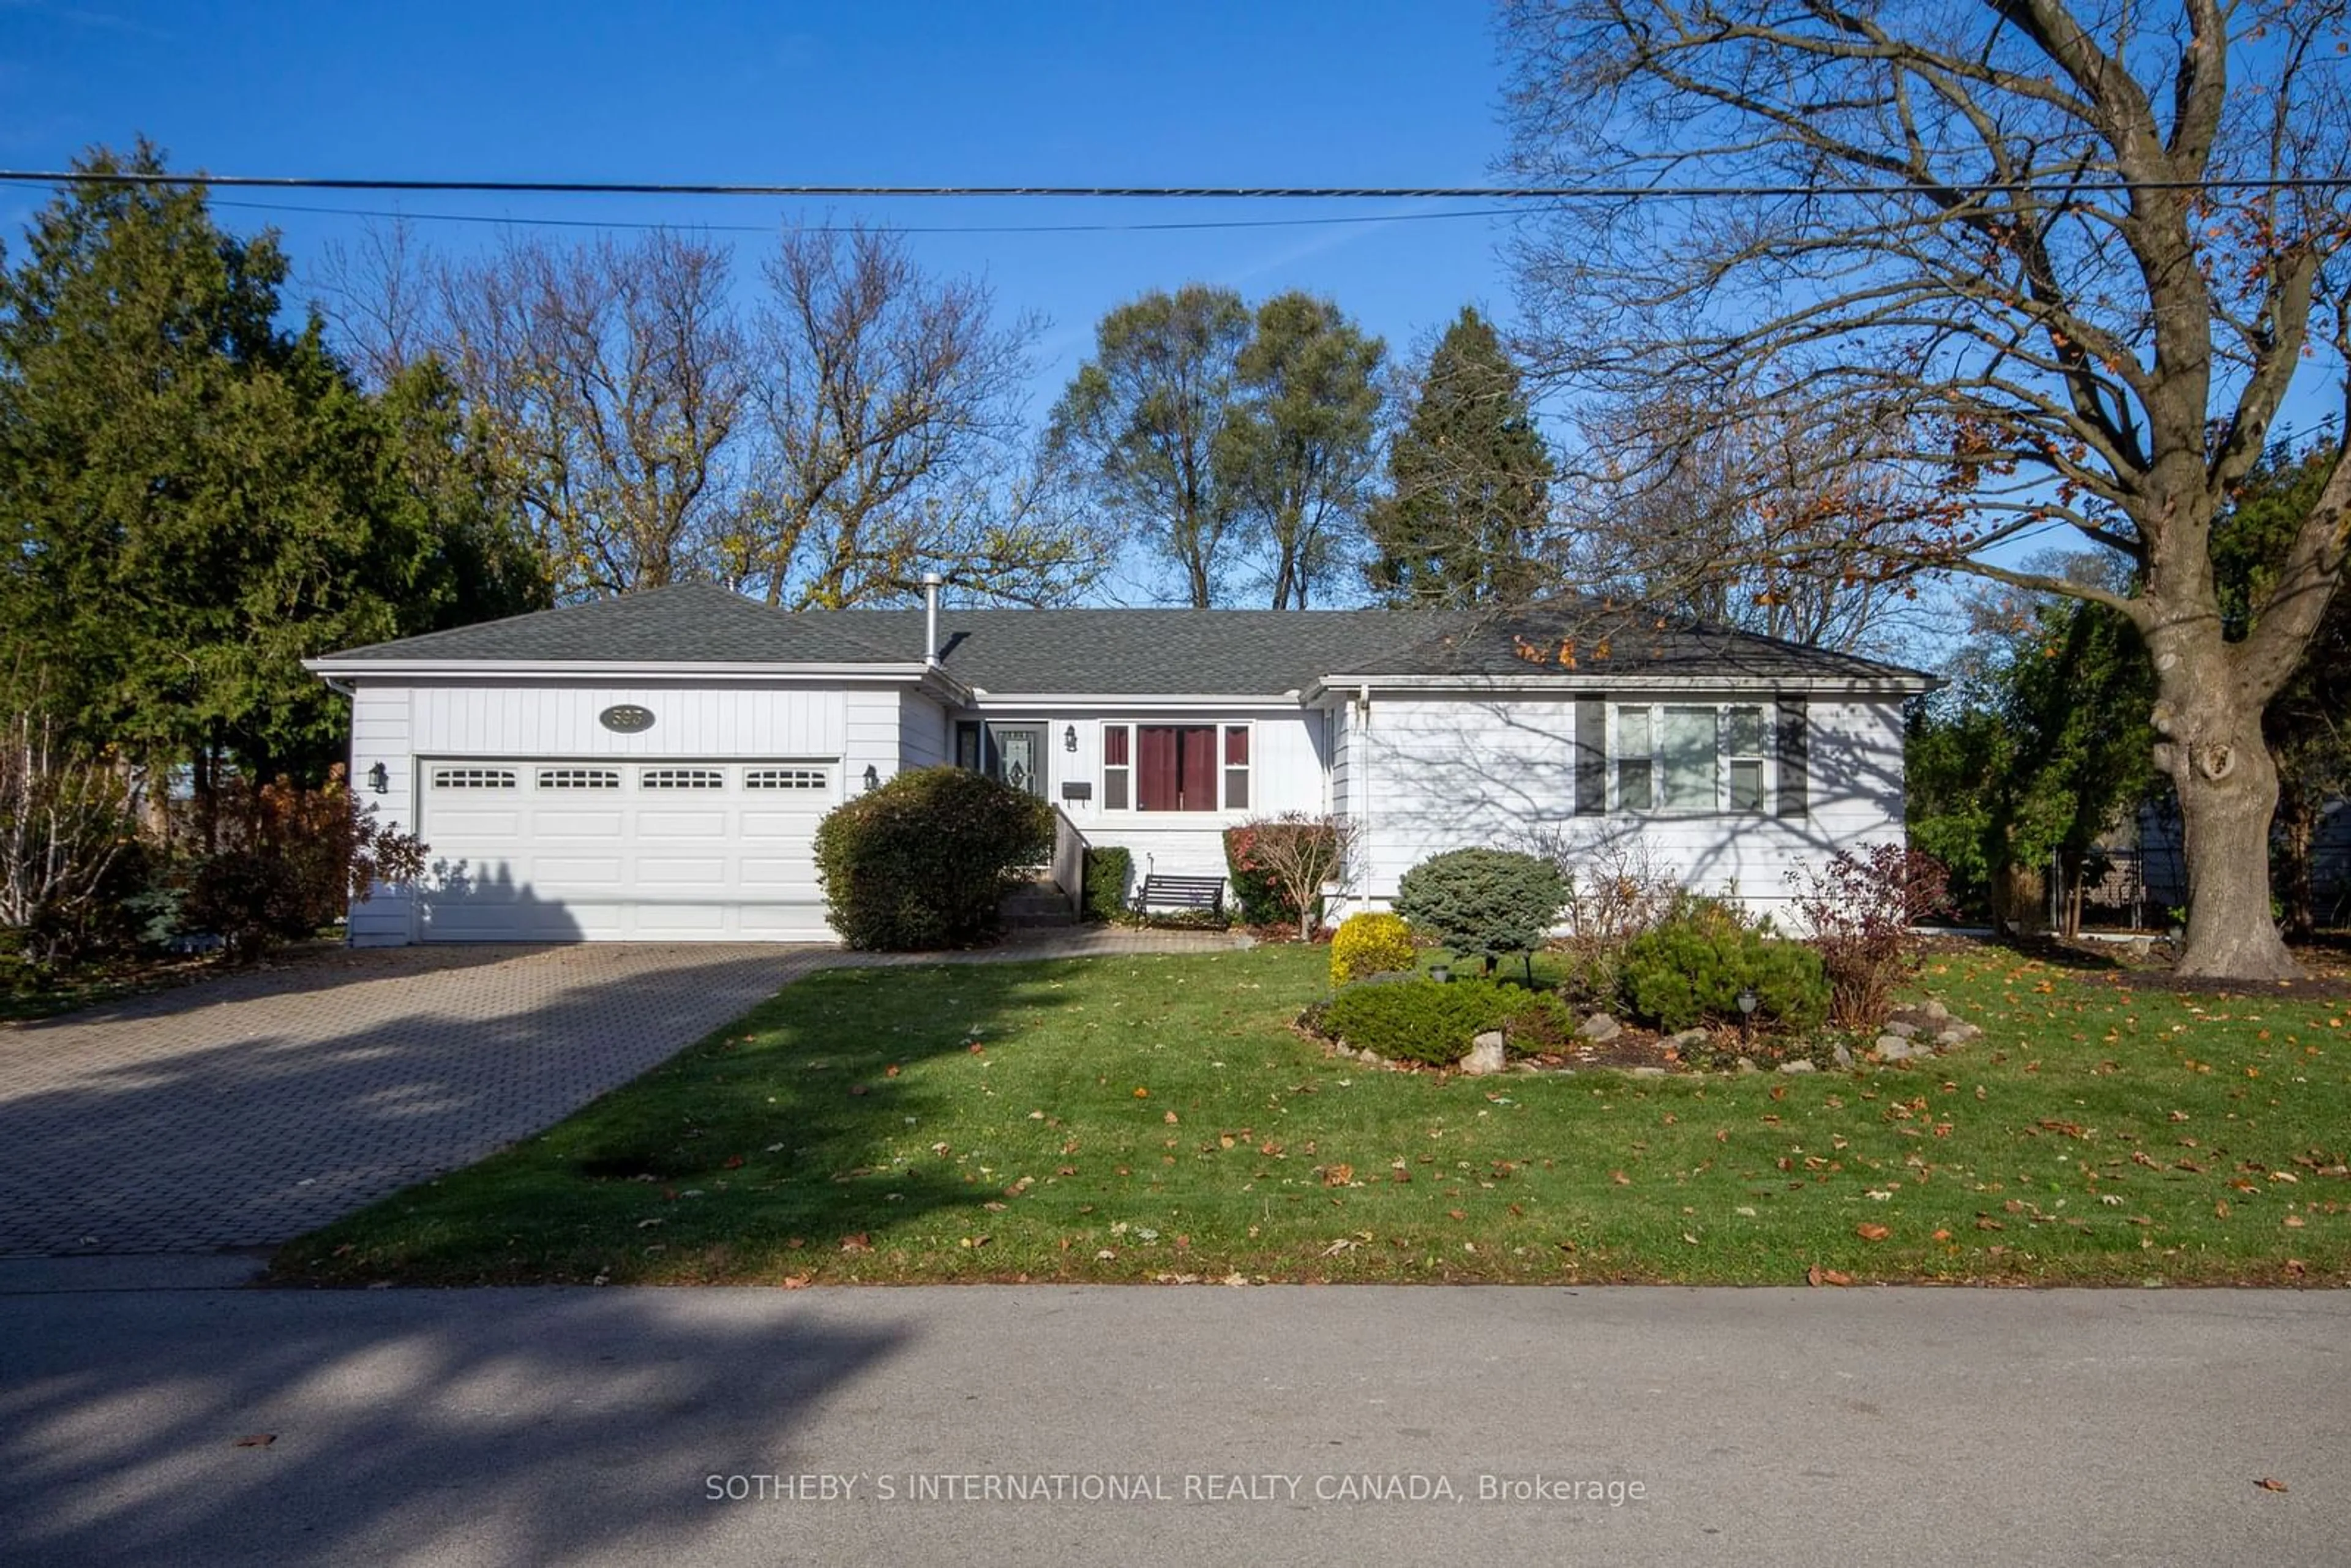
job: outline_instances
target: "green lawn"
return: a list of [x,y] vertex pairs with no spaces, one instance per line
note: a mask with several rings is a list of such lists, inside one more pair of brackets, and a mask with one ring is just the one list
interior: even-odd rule
[[542,1135],[462,1173],[405,1191],[281,1250],[277,1281],[349,1283],[1225,1280],[1800,1282],[1813,1267],[1860,1281],[2343,1283],[2351,1266],[2351,1042],[2345,1003],[2181,999],[1980,947],[1930,962],[1922,987],[1986,1029],[1986,1039],[1934,1062],[1856,1074],[1641,1079],[1604,1072],[1478,1080],[1374,1071],[1327,1057],[1288,1025],[1323,985],[1324,949],[1268,947],[1223,955],[831,972],[791,987],[731,1027]]

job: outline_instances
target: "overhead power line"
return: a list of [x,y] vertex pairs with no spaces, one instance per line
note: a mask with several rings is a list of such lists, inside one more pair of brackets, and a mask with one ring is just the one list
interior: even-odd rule
[[[1276,228],[1414,222],[1510,215],[1513,208],[1489,206],[1471,209],[1255,219],[1182,220],[1163,222],[980,225],[926,225],[866,224],[863,228],[904,235],[1002,235],[1151,232]],[[520,226],[654,230],[678,226],[674,225],[600,220],[311,205],[232,200],[215,200],[214,205],[225,209],[423,222],[445,222]],[[692,225],[697,232],[767,234],[774,225],[703,224]],[[848,232],[831,225],[794,225],[813,232]]]
[[[883,199],[1422,200],[1426,199],[1530,201],[1682,199],[1947,193],[1954,187],[1913,183],[1606,186],[1545,185],[1290,186],[770,184],[670,182],[399,179],[347,177],[227,175],[120,171],[0,171],[0,183],[60,185],[107,185],[457,193],[822,199]],[[1970,183],[1962,188],[1988,194],[2114,194],[2137,190],[2288,190],[2351,188],[2351,175],[2146,182],[2052,177],[2037,181]]]

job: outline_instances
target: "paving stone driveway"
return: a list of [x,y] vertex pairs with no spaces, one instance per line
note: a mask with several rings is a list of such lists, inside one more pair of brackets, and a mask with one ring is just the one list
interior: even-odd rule
[[0,1256],[195,1251],[277,1244],[412,1181],[464,1166],[557,1121],[597,1095],[628,1081],[806,972],[843,959],[835,949],[761,945],[584,945],[558,947],[444,946],[332,952],[275,970],[211,981],[0,1032]]
[[[559,946],[450,946],[323,952],[277,969],[207,981],[0,1032],[0,1258],[198,1252],[277,1245],[404,1185],[465,1166],[557,1122],[805,975],[827,967],[937,963],[944,956],[849,954],[832,947],[766,945],[588,944]],[[1034,934],[952,962],[1223,950],[1234,942],[1217,933],[1096,929]]]

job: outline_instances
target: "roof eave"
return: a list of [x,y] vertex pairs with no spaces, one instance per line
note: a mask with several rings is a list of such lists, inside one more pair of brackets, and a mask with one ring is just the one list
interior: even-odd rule
[[356,678],[428,675],[460,678],[580,676],[611,677],[638,682],[691,679],[842,679],[888,683],[920,683],[929,679],[952,693],[962,687],[934,666],[916,661],[902,663],[809,663],[696,661],[661,662],[614,660],[579,661],[422,658],[360,658],[330,655],[303,661],[303,668],[322,677]]
[[1924,673],[1889,670],[1881,674],[1778,675],[1725,674],[1611,672],[1537,674],[1332,674],[1322,676],[1307,689],[1302,699],[1311,703],[1331,693],[1372,690],[1503,692],[1595,692],[1687,690],[1776,692],[1799,690],[1813,694],[1861,695],[1915,695],[1936,689],[1944,683]]

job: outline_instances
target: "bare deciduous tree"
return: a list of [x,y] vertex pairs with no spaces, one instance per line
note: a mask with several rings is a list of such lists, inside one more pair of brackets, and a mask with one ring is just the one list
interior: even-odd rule
[[57,743],[52,724],[30,712],[18,711],[0,734],[0,928],[24,932],[27,956],[39,963],[68,956],[102,902],[109,873],[132,846],[131,799],[119,770],[68,756]]
[[975,280],[929,278],[894,236],[862,230],[789,230],[764,270],[770,293],[758,327],[760,376],[755,390],[765,437],[754,490],[723,550],[726,573],[773,603],[830,607],[884,601],[915,593],[928,570],[969,593],[1035,602],[1070,596],[1099,570],[1099,547],[1082,530],[1063,526],[1046,503],[1052,491],[1027,464],[1019,395],[1039,323],[1026,317],[1005,328],[995,324],[989,290]]
[[[1854,540],[1897,569],[1961,568],[2021,586],[2109,602],[2139,630],[2156,669],[2158,759],[2177,785],[2192,892],[2184,974],[2280,977],[2299,973],[2272,919],[2265,866],[2278,782],[2260,727],[2263,708],[2299,664],[2344,569],[2351,465],[2339,465],[2239,639],[2229,636],[2213,584],[2212,524],[2261,455],[2308,354],[2332,344],[2335,396],[2345,393],[2342,251],[2351,229],[2351,101],[2342,61],[2344,0],[2180,0],[2177,5],[2028,0],[1961,7],[1929,0],[1516,0],[1505,7],[1519,176],[1600,191],[1680,184],[1752,191],[1683,201],[1573,200],[1520,254],[1529,308],[1542,328],[1549,370],[1570,383],[1614,392],[1653,384],[1719,385],[1761,373],[1785,404],[1865,409],[1896,436],[1865,454],[1935,476],[1926,493],[1854,530]],[[2005,538],[2053,524],[2127,560],[2134,587],[2116,593],[2006,568],[1980,553]]]
[[1854,455],[1877,447],[1883,434],[1855,411],[1793,409],[1740,389],[1668,387],[1590,411],[1582,423],[1589,464],[1566,475],[1558,553],[1576,585],[1803,645],[1875,652],[1916,619],[1919,589],[1914,577],[1890,568],[1856,538],[1886,514],[1907,505],[1907,475],[1890,464]]
[[517,239],[486,260],[440,269],[448,355],[472,407],[486,418],[494,450],[531,521],[559,591],[577,598],[657,586],[695,576],[713,541],[735,530],[737,490],[726,468],[750,390],[745,344],[730,308],[728,258],[719,248],[673,233],[655,233],[628,243],[607,238],[572,250]]

